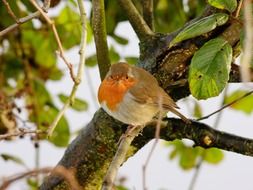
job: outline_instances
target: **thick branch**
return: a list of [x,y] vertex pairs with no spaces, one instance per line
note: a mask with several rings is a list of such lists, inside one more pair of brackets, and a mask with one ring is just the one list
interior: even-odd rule
[[[67,168],[75,168],[77,172],[76,176],[81,186],[85,189],[98,189],[100,188],[108,167],[112,160],[117,149],[117,143],[120,137],[124,132],[127,126],[120,123],[113,119],[102,110],[100,109],[95,115],[91,122],[83,129],[75,140],[71,144],[66,151],[63,158],[58,165],[61,165]],[[212,147],[216,147],[224,150],[236,152],[241,154],[253,156],[253,139],[248,139],[216,130],[213,129],[207,125],[202,123],[193,121],[192,124],[186,126],[184,122],[179,119],[171,118],[166,121],[168,121],[167,125],[161,128],[160,138],[170,141],[176,139],[188,138],[194,141],[196,145],[206,148]],[[153,124],[144,128],[142,135],[138,136],[133,142],[128,155],[132,155],[155,137],[155,128],[156,124]],[[63,189],[69,189],[67,183],[62,181],[64,180],[58,176],[50,175],[40,188],[42,190]]]
[[140,41],[144,41],[145,40],[151,36],[155,35],[154,34],[142,17],[139,13],[135,6],[133,4],[131,0],[119,0],[119,2],[123,10],[127,16],[128,18]]
[[92,25],[94,36],[96,46],[97,60],[99,68],[100,76],[101,80],[103,80],[106,75],[107,71],[108,72],[110,65],[109,52],[107,42],[106,26],[105,21],[105,17],[104,0],[93,0],[92,3],[92,9],[93,13],[92,18]]
[[[208,148],[215,147],[223,150],[230,151],[249,156],[253,156],[253,139],[250,139],[241,137],[214,129],[211,127],[203,123],[194,121],[191,124],[187,125],[180,119],[173,118],[169,118],[166,125],[161,128],[160,138],[165,140],[170,141],[177,139],[181,139],[186,138],[194,141],[195,146],[200,146],[204,148]],[[146,144],[149,140],[154,138],[155,129],[153,125],[145,128],[142,136],[138,136],[134,141],[133,145],[140,148]]]

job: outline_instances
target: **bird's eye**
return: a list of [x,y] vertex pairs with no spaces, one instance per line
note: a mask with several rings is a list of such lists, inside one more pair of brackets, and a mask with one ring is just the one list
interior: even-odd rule
[[124,78],[128,79],[130,77],[127,76]]

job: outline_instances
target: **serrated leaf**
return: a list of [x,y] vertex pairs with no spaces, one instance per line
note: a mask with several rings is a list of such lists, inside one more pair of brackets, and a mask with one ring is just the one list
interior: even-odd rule
[[[75,98],[75,100],[73,104],[72,106],[71,104],[71,108],[77,111],[87,111],[88,107],[88,103],[85,101],[78,98]],[[59,94],[58,96],[60,100],[64,103],[66,103],[67,99],[68,101],[68,96],[67,96],[63,94]]]
[[8,154],[4,154],[4,153],[0,155],[4,161],[11,161],[15,163],[26,167],[25,163],[19,158],[16,156]]
[[206,149],[203,155],[203,160],[211,164],[217,164],[223,160],[224,156],[223,152],[220,150],[216,148],[209,148],[211,149]]
[[171,47],[180,42],[184,40],[185,40],[196,37],[211,31],[215,29],[218,26],[220,26],[224,24],[228,21],[229,17],[227,14],[223,13],[217,13],[206,17],[205,17],[187,26],[180,32],[178,34],[170,43],[169,47]]
[[191,93],[195,98],[200,99],[205,99],[219,95],[224,88],[227,83],[229,76],[231,66],[232,56],[232,48],[224,39],[220,38],[216,38],[209,41],[202,46],[194,55],[191,61],[188,79]]
[[208,2],[210,5],[219,9],[225,9],[229,11],[230,12],[236,11],[235,10],[237,6],[237,1],[235,0],[208,0]]
[[[247,114],[251,114],[253,111],[253,96],[252,94],[248,96],[233,104],[230,107],[236,110],[242,111]],[[227,104],[230,103],[235,100],[243,96],[247,93],[248,93],[247,91],[239,90],[237,90],[225,98],[225,102],[223,103]]]

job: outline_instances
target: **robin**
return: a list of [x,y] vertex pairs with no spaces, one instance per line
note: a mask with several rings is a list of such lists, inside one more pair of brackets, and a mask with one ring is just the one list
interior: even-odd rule
[[175,109],[179,108],[169,95],[159,86],[158,82],[155,77],[148,72],[143,69],[128,64],[123,62],[121,62],[112,65],[104,80],[102,82],[99,88],[98,93],[98,98],[99,102],[104,110],[110,115],[116,119],[122,122],[133,126],[144,125],[153,119],[161,110],[168,111],[172,112],[177,115],[187,124],[191,122],[184,116]]

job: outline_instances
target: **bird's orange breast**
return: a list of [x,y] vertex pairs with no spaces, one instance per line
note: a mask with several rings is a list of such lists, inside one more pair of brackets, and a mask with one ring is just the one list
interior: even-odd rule
[[103,81],[100,86],[98,92],[98,99],[100,103],[105,102],[107,107],[112,111],[115,111],[117,107],[118,104],[123,101],[124,96],[129,89],[130,88],[136,83],[136,80],[132,78],[125,79],[121,79],[117,81],[116,81],[113,79],[109,78],[104,80]]

